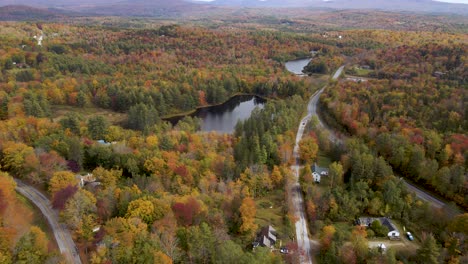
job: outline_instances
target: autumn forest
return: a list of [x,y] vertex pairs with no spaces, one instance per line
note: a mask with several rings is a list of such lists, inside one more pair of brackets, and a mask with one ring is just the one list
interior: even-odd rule
[[[466,106],[468,95],[468,35],[461,28],[449,27],[434,31],[418,28],[374,28],[317,26],[304,18],[288,25],[256,20],[250,22],[190,21],[90,17],[56,21],[0,22],[0,263],[68,263],[71,256],[86,263],[301,263],[304,258],[296,238],[295,190],[304,196],[303,208],[312,244],[313,263],[462,263],[468,262],[468,114]],[[175,125],[167,121],[171,116],[191,113],[197,108],[221,104],[236,95],[255,95],[266,99],[265,107],[254,109],[247,120],[238,122],[232,134],[200,131],[201,118],[186,116]],[[32,186],[42,194],[70,234],[76,246],[74,253],[62,254],[51,226],[38,208],[14,190],[21,184]],[[355,223],[361,216],[390,218],[397,225],[403,238],[384,252],[373,245],[387,240],[388,229],[378,221],[366,228]],[[304,127],[304,134],[298,145],[299,156],[294,155],[297,129],[308,110],[309,98],[326,86],[317,103],[318,116],[313,116]],[[252,245],[262,228],[270,225],[276,229],[276,243],[272,248]],[[312,57],[301,76],[293,74],[285,68],[286,61]],[[444,204],[439,207],[413,193],[404,182],[421,189]],[[318,180],[314,177],[314,164],[327,168],[327,175]],[[300,163],[299,186],[296,190],[293,165]],[[342,64],[345,69],[337,80],[330,78]],[[416,239],[410,241],[403,230],[410,231]]]

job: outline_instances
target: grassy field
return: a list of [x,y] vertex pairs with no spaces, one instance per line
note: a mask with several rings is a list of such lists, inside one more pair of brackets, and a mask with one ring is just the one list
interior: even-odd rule
[[369,69],[365,69],[355,66],[351,68],[350,68],[346,71],[346,75],[347,74],[355,76],[368,77],[371,72],[372,74],[373,70]]
[[284,199],[284,192],[280,190],[276,190],[263,197],[256,199],[255,201],[257,208],[257,213],[255,221],[259,229],[267,225],[271,225],[275,228],[283,242],[283,244],[289,240],[288,235],[289,230],[288,229],[284,222],[284,215],[283,211]]
[[69,106],[60,105],[58,106],[52,106],[52,117],[55,122],[59,120],[68,113],[72,112],[76,113],[80,115],[85,119],[87,119],[93,116],[97,116],[97,115],[101,116],[106,117],[109,122],[114,125],[120,125],[127,120],[127,114],[123,113],[115,112],[110,110],[94,107],[82,107],[84,108]]
[[312,75],[311,79],[312,85],[312,87],[316,89],[316,90],[320,89],[325,85],[326,85],[330,77],[328,74],[323,74],[325,75]]
[[317,165],[321,167],[328,168],[330,165],[332,163],[330,158],[326,154],[319,150],[317,157]]

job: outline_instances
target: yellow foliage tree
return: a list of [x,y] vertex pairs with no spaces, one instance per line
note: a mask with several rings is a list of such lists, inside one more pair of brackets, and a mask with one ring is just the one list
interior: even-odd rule
[[107,170],[101,167],[97,167],[99,168],[94,169],[92,173],[95,178],[102,183],[102,185],[106,188],[111,187],[115,187],[118,181],[122,175],[122,170],[117,170],[113,169],[111,170]]
[[128,206],[126,217],[128,218],[137,217],[144,221],[146,223],[151,224],[155,219],[154,211],[155,211],[153,203],[151,201],[143,199],[138,199],[130,202]]
[[25,162],[28,157],[33,155],[35,156],[33,148],[22,143],[18,143],[10,141],[3,143],[3,151],[2,149],[3,156],[2,160],[3,168],[8,170],[16,175],[21,176],[25,173],[27,169],[25,165]]
[[46,235],[40,228],[36,226],[32,226],[30,229],[30,233],[31,233],[34,239],[34,243],[35,249],[39,250],[45,254],[47,254],[48,248],[48,240]]
[[256,207],[255,203],[253,199],[249,197],[247,197],[243,199],[243,200],[239,210],[240,210],[241,217],[242,223],[240,227],[240,232],[244,233],[251,234],[255,232],[257,228],[257,226],[254,222],[254,221],[256,214]]
[[154,263],[157,264],[172,264],[173,262],[171,258],[162,252],[160,251],[158,251],[154,253]]
[[54,173],[49,183],[49,190],[52,195],[53,195],[58,191],[70,185],[74,186],[78,184],[78,180],[72,172],[66,171],[60,171]]
[[154,148],[158,146],[159,142],[159,140],[157,136],[155,135],[151,135],[147,137],[146,138],[146,143],[147,147],[152,148]]
[[316,158],[318,151],[318,145],[316,139],[311,137],[309,137],[302,139],[299,143],[299,153],[301,160],[305,161],[306,162],[312,162]]
[[283,180],[283,176],[280,170],[277,166],[274,166],[271,175],[271,179],[275,187],[276,185],[276,187],[280,186]]
[[333,236],[334,235],[336,231],[335,227],[331,225],[326,225],[328,226],[323,227],[322,232],[320,237],[322,248],[326,249],[330,246]]

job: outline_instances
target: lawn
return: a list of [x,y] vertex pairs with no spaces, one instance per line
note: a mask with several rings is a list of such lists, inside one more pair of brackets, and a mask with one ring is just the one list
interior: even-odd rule
[[279,238],[283,239],[283,244],[288,238],[288,232],[290,232],[287,226],[285,225],[284,220],[283,205],[284,207],[284,191],[280,190],[275,191],[271,192],[263,197],[256,199],[255,200],[257,211],[255,222],[258,226],[259,229],[267,225],[271,225],[275,228],[279,235]]
[[68,113],[72,112],[81,115],[84,119],[88,119],[94,116],[101,116],[105,117],[111,124],[116,125],[121,125],[127,118],[127,114],[123,113],[115,112],[110,110],[94,107],[77,107],[60,105],[58,106],[52,106],[52,117],[55,122],[59,120]]
[[346,72],[348,75],[359,76],[365,77],[370,76],[368,75],[374,71],[370,69],[364,69],[356,66],[352,68],[346,71]]
[[330,77],[328,74],[320,75],[316,74],[318,75],[312,75],[311,77],[311,81],[312,87],[313,87],[317,90],[321,88],[326,85]]
[[355,71],[356,71],[356,75],[361,76],[369,76],[370,73],[374,71],[373,70],[358,68],[356,68]]
[[330,165],[332,163],[330,158],[326,154],[319,150],[317,157],[317,165],[320,167],[328,168]]

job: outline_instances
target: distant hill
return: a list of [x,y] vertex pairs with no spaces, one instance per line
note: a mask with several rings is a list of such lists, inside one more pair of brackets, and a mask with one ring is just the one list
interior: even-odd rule
[[161,17],[175,17],[212,11],[219,9],[217,6],[193,3],[182,0],[124,0],[116,3],[98,4],[86,6],[74,6],[72,10],[83,12],[88,14],[105,15],[128,16],[138,16]]
[[430,0],[215,0],[209,3],[213,5],[230,6],[255,7],[301,7],[320,8],[343,9],[368,9],[379,10],[402,11],[416,12],[433,13],[452,13],[468,15],[468,4],[458,4],[441,2]]
[[[324,9],[330,9],[347,10],[351,9],[368,10],[395,11],[441,14],[446,13],[468,15],[468,4],[456,4],[440,2],[429,0],[216,0],[209,2],[198,0],[79,0],[0,0],[0,6],[11,5],[26,5],[38,8],[43,8],[42,11],[35,9],[31,16],[32,17],[36,16],[43,17],[47,11],[57,14],[59,10],[64,11],[80,12],[83,15],[131,16],[160,17],[184,17],[194,15],[198,15],[205,16],[216,11],[228,9],[257,8],[298,8],[311,10]],[[16,17],[28,17],[19,11],[7,13],[9,17],[15,18],[15,12],[18,13]],[[0,19],[5,20],[2,16]]]
[[[3,21],[31,20],[50,20],[59,18],[65,16],[62,12],[55,10],[25,6],[21,5],[10,5],[8,6],[4,6],[0,7],[0,20]],[[71,14],[67,14],[68,17]]]
[[21,5],[35,7],[34,13],[38,13],[40,9],[45,12],[46,8],[57,10],[78,12],[84,15],[99,15],[122,16],[138,16],[161,17],[174,17],[183,16],[189,14],[194,14],[216,10],[221,8],[216,6],[182,0],[82,0],[78,1],[74,0],[62,0],[58,1],[50,0],[0,0],[0,6]]
[[109,4],[121,2],[123,1],[119,0],[77,0],[79,1],[73,0],[0,0],[0,6],[13,5],[24,5],[36,7],[49,8],[61,8],[73,6],[83,6],[96,5]]

